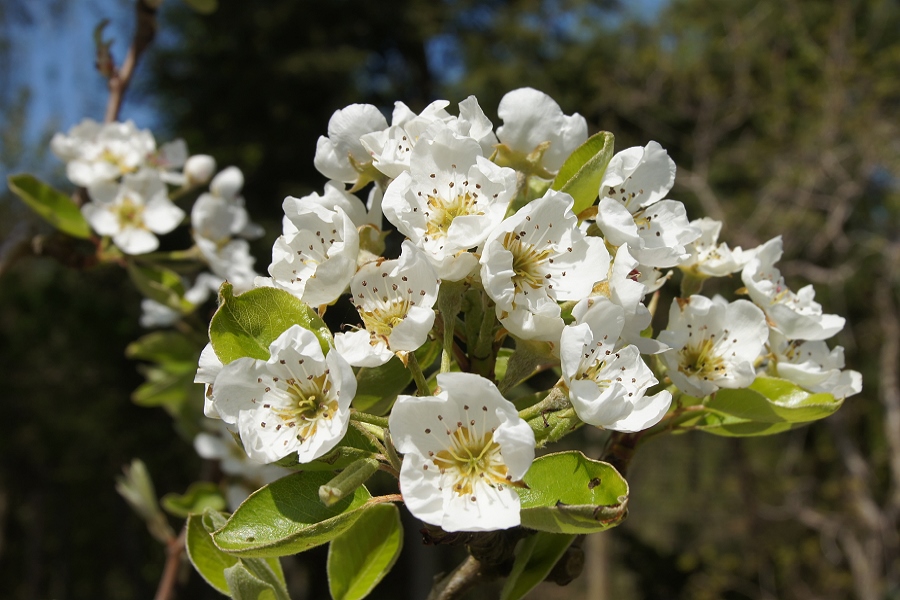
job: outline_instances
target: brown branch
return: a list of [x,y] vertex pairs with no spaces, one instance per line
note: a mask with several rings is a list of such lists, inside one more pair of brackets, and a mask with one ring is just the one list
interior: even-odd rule
[[167,557],[163,572],[154,600],[170,600],[175,597],[175,588],[177,581],[177,576],[181,561],[185,549],[186,527],[177,538],[173,538],[168,541],[166,549],[166,553]]
[[453,600],[459,598],[464,593],[482,581],[486,579],[481,563],[472,556],[468,556],[466,560],[457,567],[453,572],[438,583],[432,590],[426,600]]
[[132,44],[121,67],[109,78],[108,85],[110,93],[104,119],[107,123],[117,121],[124,96],[131,82],[135,68],[142,54],[153,40],[157,31],[156,9],[151,7],[143,0],[136,0],[136,26]]

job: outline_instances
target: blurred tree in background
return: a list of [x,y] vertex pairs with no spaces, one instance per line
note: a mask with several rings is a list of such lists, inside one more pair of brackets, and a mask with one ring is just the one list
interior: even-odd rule
[[[723,238],[746,248],[785,233],[784,273],[793,287],[814,282],[827,312],[840,312],[849,323],[837,341],[847,349],[847,363],[864,375],[864,391],[830,419],[779,437],[736,440],[697,435],[663,438],[643,449],[631,467],[631,517],[623,526],[585,540],[586,573],[567,588],[541,587],[542,598],[900,598],[900,296],[900,222],[900,6],[895,1],[687,0],[667,2],[638,18],[617,4],[570,0],[408,0],[387,4],[351,0],[304,2],[272,0],[263,4],[224,2],[212,16],[196,16],[180,3],[166,2],[163,17],[166,43],[151,50],[153,80],[143,92],[158,95],[166,129],[185,138],[193,152],[213,152],[223,166],[235,163],[248,175],[244,192],[251,215],[268,226],[269,237],[255,247],[258,271],[266,269],[285,194],[300,196],[323,187],[310,159],[334,109],[367,101],[389,112],[395,99],[418,111],[436,97],[456,102],[473,93],[496,125],[496,103],[510,89],[529,84],[555,97],[566,112],[581,111],[594,131],[613,131],[620,149],[655,139],[666,148],[680,169],[672,196],[686,202],[691,217],[705,214],[730,224]],[[189,443],[178,440],[164,412],[138,408],[126,400],[139,380],[121,351],[137,334],[137,298],[118,272],[73,272],[46,260],[20,260],[0,281],[0,320],[6,407],[0,480],[0,580],[14,582],[10,597],[146,597],[158,578],[163,556],[113,491],[113,477],[132,456],[146,460],[160,493],[183,490],[202,468]],[[408,552],[382,587],[382,598],[423,597],[435,568],[449,568],[441,552]],[[324,553],[312,553],[308,564],[295,568],[293,584],[313,598],[325,597]],[[3,201],[0,234],[10,237],[13,223],[25,217],[14,203]],[[182,597],[218,597],[200,586],[182,591]],[[420,543],[410,523],[408,549]]]

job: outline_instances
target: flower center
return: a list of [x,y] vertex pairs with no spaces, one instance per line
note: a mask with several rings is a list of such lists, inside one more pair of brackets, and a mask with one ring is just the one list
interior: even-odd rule
[[454,219],[459,216],[472,215],[480,215],[484,213],[475,211],[475,198],[469,191],[458,194],[447,202],[439,196],[429,195],[427,201],[429,209],[428,213],[429,217],[426,227],[426,236],[431,237],[442,237],[447,236],[450,227]]
[[360,311],[366,330],[378,336],[386,338],[392,333],[394,327],[404,320],[410,309],[411,304],[409,299],[396,298],[389,302],[387,298],[381,298],[385,302],[380,306],[375,307],[371,310],[362,310]]
[[143,228],[144,224],[143,218],[143,214],[145,207],[142,203],[136,202],[129,196],[126,196],[117,206],[115,210],[120,229],[129,228]]
[[720,372],[725,370],[724,361],[715,351],[715,345],[712,338],[704,338],[700,343],[687,345],[681,352],[679,370],[686,375],[708,380]]
[[284,407],[275,411],[288,427],[298,427],[298,439],[303,440],[315,435],[319,424],[334,417],[338,409],[337,401],[330,397],[331,382],[326,372],[309,380],[299,381],[292,378],[286,381],[287,385],[286,392],[288,399]]
[[460,424],[456,430],[448,433],[449,446],[435,455],[432,460],[442,474],[448,474],[453,482],[453,491],[461,496],[473,494],[476,483],[481,479],[492,486],[509,484],[508,471],[500,453],[500,446],[493,439],[493,432],[487,432],[480,437],[472,429]]
[[513,262],[512,266],[514,273],[512,280],[517,293],[523,290],[524,283],[533,289],[541,288],[544,284],[543,280],[549,276],[543,272],[542,265],[550,257],[551,249],[537,250],[534,245],[522,242],[519,236],[513,232],[509,232],[504,236],[503,245],[513,256]]
[[100,159],[111,164],[118,168],[121,174],[127,174],[137,171],[137,166],[126,165],[124,157],[114,152],[108,148],[105,148],[100,155]]

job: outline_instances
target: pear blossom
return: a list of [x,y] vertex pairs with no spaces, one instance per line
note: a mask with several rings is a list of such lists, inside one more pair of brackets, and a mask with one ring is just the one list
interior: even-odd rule
[[366,148],[361,144],[360,139],[364,134],[385,130],[388,126],[386,119],[376,107],[368,104],[353,104],[334,112],[328,123],[328,137],[320,136],[317,143],[314,165],[327,178],[347,183],[355,183],[365,165],[372,162],[372,158]]
[[390,128],[382,131],[376,131],[362,136],[360,141],[373,157],[373,164],[381,172],[391,178],[395,178],[410,168],[410,153],[420,138],[428,131],[447,127],[459,137],[471,138],[480,144],[483,154],[491,153],[497,140],[492,131],[492,124],[486,116],[473,95],[459,104],[459,117],[454,116],[445,110],[450,103],[445,100],[437,100],[428,105],[421,113],[416,114],[402,102],[396,102]]
[[551,190],[542,197],[526,205],[498,225],[486,239],[481,258],[481,278],[486,292],[495,301],[497,317],[512,334],[522,338],[557,342],[564,326],[558,300],[578,300],[588,295],[596,282],[606,279],[610,258],[602,239],[586,236],[577,228],[577,219],[572,212],[573,200],[568,194]]
[[356,271],[359,237],[356,227],[340,206],[330,210],[313,201],[297,202],[289,196],[284,203],[284,210],[295,233],[280,236],[274,244],[269,272],[272,276],[272,285],[289,291],[309,304],[315,306],[332,303],[344,292]]
[[467,251],[483,243],[491,229],[501,221],[515,192],[516,176],[512,169],[499,167],[483,157],[478,142],[470,138],[459,138],[448,128],[439,128],[433,138],[425,135],[412,150],[410,158],[410,171],[404,171],[387,188],[383,202],[383,210],[388,220],[415,245],[422,249],[441,279],[455,282],[467,276],[478,266],[477,256]]
[[128,254],[142,254],[155,250],[159,244],[156,234],[165,234],[176,228],[184,217],[184,212],[169,200],[166,187],[157,172],[150,170],[142,170],[134,174],[125,175],[120,184],[109,181],[98,181],[87,189],[92,201],[82,206],[81,210],[87,221],[98,234],[112,237],[112,241],[119,249]]
[[285,215],[283,235],[288,236],[296,233],[297,229],[293,223],[299,210],[311,203],[317,204],[333,212],[339,206],[356,227],[370,223],[380,227],[380,215],[376,223],[372,221],[367,213],[366,207],[359,197],[346,191],[342,182],[330,181],[325,184],[323,195],[315,192],[299,198],[291,196],[286,197],[282,205]]
[[546,94],[532,88],[527,87],[512,91],[503,96],[498,107],[498,115],[505,123],[498,128],[496,134],[500,143],[513,152],[526,156],[531,155],[539,159],[536,164],[550,174],[557,172],[571,153],[587,139],[587,121],[577,113],[570,116],[565,115],[556,101]]
[[660,421],[671,405],[672,397],[668,391],[662,391],[652,396],[645,395],[648,389],[659,382],[642,359],[638,348],[633,345],[620,346],[619,340],[625,323],[625,310],[611,300],[600,297],[576,321],[563,329],[560,344],[560,358],[563,379],[569,390],[569,398],[579,418],[589,424],[617,431],[634,432],[649,428]]
[[258,462],[271,463],[296,452],[300,463],[310,462],[330,451],[343,437],[348,427],[350,404],[356,392],[356,381],[353,371],[341,355],[333,351],[324,356],[317,336],[295,324],[279,336],[269,347],[271,357],[266,361],[249,358],[239,358],[223,366],[215,378],[212,396],[214,408],[224,422],[237,427],[245,450],[250,458]]
[[407,240],[403,242],[400,259],[368,263],[360,268],[350,283],[351,301],[356,307],[363,321],[364,329],[335,335],[335,348],[354,366],[378,366],[385,363],[396,353],[412,352],[425,343],[435,318],[433,307],[436,300],[440,281],[424,255]]
[[205,238],[195,237],[197,247],[213,274],[220,278],[219,282],[228,280],[233,286],[237,294],[252,288],[258,275],[254,269],[255,259],[250,252],[248,241],[241,239],[234,239],[221,245]]
[[742,270],[742,279],[753,302],[763,309],[772,325],[789,339],[796,340],[824,340],[830,338],[843,328],[845,321],[843,317],[823,313],[821,305],[814,301],[815,291],[811,284],[794,293],[786,284],[780,272],[774,265],[782,256],[782,241],[779,235],[756,249],[755,257]]
[[61,159],[66,162],[67,176],[76,185],[87,187],[103,182],[113,182],[123,175],[134,173],[146,164],[147,158],[156,151],[156,143],[150,130],[138,130],[132,121],[101,124],[90,119],[85,119],[69,130],[68,136],[57,132],[51,140],[51,150]]
[[705,217],[691,222],[691,225],[702,231],[700,237],[686,247],[689,257],[678,265],[681,270],[694,276],[702,278],[717,277],[722,277],[743,269],[746,264],[753,257],[754,251],[743,251],[739,246],[731,250],[726,243],[717,244],[723,222]]
[[519,417],[514,405],[503,397],[494,384],[479,375],[447,372],[436,376],[439,390],[435,396],[399,396],[388,419],[391,436],[398,451],[404,454],[400,475],[400,487],[405,505],[415,517],[448,531],[480,531],[506,529],[520,524],[520,499],[513,487],[522,479],[533,461],[535,440],[531,428]]
[[215,353],[211,343],[207,343],[201,352],[198,362],[198,369],[195,375],[194,383],[199,383],[204,385],[204,415],[209,418],[216,419],[222,419],[215,406],[213,389],[216,378],[224,366]]
[[185,162],[183,170],[186,184],[192,186],[203,185],[210,181],[216,169],[216,162],[213,156],[201,154],[190,156]]
[[242,172],[236,167],[231,166],[216,175],[210,183],[210,192],[201,194],[192,208],[191,217],[192,228],[195,239],[203,239],[211,241],[220,247],[228,243],[233,236],[239,236],[248,239],[254,239],[263,235],[263,229],[258,225],[251,222],[244,205],[244,198],[239,195],[245,181]]
[[768,336],[768,329],[763,312],[749,301],[739,300],[729,303],[719,296],[712,300],[698,294],[686,299],[676,298],[671,305],[667,329],[659,333],[658,339],[671,347],[660,356],[668,368],[668,375],[680,390],[699,397],[708,395],[721,388],[741,388],[749,386],[756,377],[755,362],[761,355]]
[[656,267],[673,267],[689,257],[685,246],[698,238],[702,231],[688,222],[683,204],[673,200],[662,200],[674,184],[675,164],[658,142],[651,141],[644,147],[632,147],[618,153],[611,159],[600,184],[597,223],[608,243],[614,246],[629,245],[632,254],[641,264]]
[[862,389],[862,378],[859,372],[852,370],[841,370],[845,367],[844,350],[840,345],[830,350],[824,341],[789,340],[776,330],[770,330],[769,345],[774,357],[774,375],[789,380],[812,392],[832,394],[837,400],[860,393]]

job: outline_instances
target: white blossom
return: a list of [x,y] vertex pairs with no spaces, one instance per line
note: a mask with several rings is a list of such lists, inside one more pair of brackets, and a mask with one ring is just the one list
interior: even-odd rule
[[749,386],[756,378],[755,362],[760,356],[768,336],[768,329],[763,312],[750,302],[743,299],[728,303],[719,296],[712,300],[703,296],[695,295],[687,299],[676,298],[671,305],[667,329],[658,334],[659,340],[672,348],[660,355],[668,368],[668,375],[680,390],[699,397],[708,395],[721,388],[741,388]]
[[770,329],[769,345],[774,357],[774,375],[791,381],[812,392],[830,394],[839,400],[862,391],[862,378],[859,372],[852,370],[841,370],[845,367],[844,350],[840,345],[830,350],[824,341],[789,340],[777,331]]
[[318,140],[314,162],[316,168],[329,179],[353,184],[359,179],[360,171],[367,164],[372,162],[372,158],[367,150],[360,142],[360,138],[367,133],[384,131],[388,127],[386,119],[375,106],[364,104],[353,104],[334,112],[328,123],[328,137],[321,136]]
[[471,138],[460,138],[447,128],[439,128],[433,138],[424,136],[411,152],[410,171],[404,171],[387,188],[383,202],[385,217],[424,252],[442,280],[456,281],[468,276],[477,266],[478,258],[468,251],[483,243],[488,234],[503,218],[515,190],[516,175],[512,169],[499,167],[482,156],[479,144]]
[[656,267],[673,267],[689,257],[685,246],[701,236],[701,230],[689,224],[683,203],[663,199],[674,184],[675,165],[664,149],[657,142],[651,141],[644,147],[632,147],[618,153],[612,158],[600,184],[597,223],[607,242],[615,246],[628,244],[632,254],[641,264]]
[[69,130],[68,136],[58,133],[51,139],[51,149],[61,159],[66,162],[67,176],[76,185],[87,187],[103,182],[113,182],[123,175],[134,173],[145,164],[148,156],[156,151],[156,143],[150,130],[138,130],[132,121],[102,124],[90,119],[85,119]]
[[313,306],[331,304],[344,292],[355,272],[359,247],[359,237],[356,227],[340,206],[330,210],[313,201],[299,202],[289,196],[284,203],[284,209],[295,233],[280,236],[274,244],[269,272],[272,276],[273,285],[289,291]]
[[368,263],[360,268],[351,281],[351,301],[356,307],[363,321],[364,329],[349,333],[339,333],[335,335],[335,348],[354,366],[377,366],[386,362],[396,353],[412,352],[424,344],[431,329],[435,318],[433,306],[437,298],[439,279],[422,252],[418,250],[408,240],[403,242],[400,259]]
[[142,170],[137,173],[124,176],[121,183],[100,180],[87,188],[92,201],[81,207],[82,213],[95,231],[101,235],[111,236],[114,244],[126,254],[142,254],[155,250],[159,244],[156,234],[165,234],[175,229],[183,219],[185,213],[169,200],[166,187],[156,171]]
[[780,272],[774,265],[782,256],[782,241],[780,236],[770,240],[758,248],[754,257],[742,270],[742,279],[753,302],[763,309],[774,328],[778,329],[786,338],[794,340],[824,340],[830,338],[843,328],[846,319],[836,315],[823,313],[821,305],[814,301],[815,292],[813,286],[809,285],[794,293],[786,284]]
[[560,359],[563,378],[569,390],[569,398],[579,418],[589,424],[617,431],[634,432],[649,428],[660,421],[670,407],[672,396],[667,390],[651,396],[646,395],[647,389],[659,382],[642,359],[638,348],[633,345],[620,346],[619,340],[625,323],[625,310],[610,300],[602,297],[596,299],[577,321],[563,329],[560,344]]
[[250,459],[269,464],[295,452],[300,463],[309,462],[327,453],[342,439],[348,427],[350,403],[356,392],[356,380],[352,369],[338,353],[333,351],[324,357],[318,338],[310,331],[294,325],[279,336],[269,347],[271,357],[266,361],[249,358],[240,358],[225,365],[215,378],[212,396],[215,409],[225,423],[237,426],[245,450]]
[[485,290],[496,304],[496,314],[505,327],[513,334],[522,338],[557,342],[564,325],[557,300],[578,300],[588,295],[596,282],[607,278],[609,255],[601,238],[584,236],[577,226],[577,219],[572,212],[573,198],[567,194],[550,190],[542,197],[524,206],[494,229],[486,240],[481,259],[481,277]]
[[552,173],[558,171],[568,156],[587,139],[587,122],[578,112],[570,116],[565,115],[559,105],[548,95],[535,89],[526,87],[509,92],[501,99],[498,109],[498,115],[505,123],[497,129],[497,136],[500,142],[513,151],[528,156],[536,151],[540,153],[540,166]]
[[216,175],[210,183],[210,192],[201,194],[193,206],[191,214],[191,223],[195,240],[202,239],[211,241],[220,247],[228,243],[233,236],[239,236],[248,239],[254,239],[263,235],[263,229],[258,225],[251,222],[245,207],[244,199],[240,194],[244,181],[242,172],[236,167],[231,166]]
[[392,439],[398,451],[404,454],[400,477],[400,486],[405,505],[415,517],[448,531],[480,531],[506,529],[520,524],[520,500],[513,487],[523,478],[534,458],[534,433],[519,416],[513,404],[504,398],[490,381],[478,375],[466,373],[442,373],[437,376],[439,390],[434,397],[399,396],[388,419]]
[[680,269],[697,277],[705,278],[712,277],[722,277],[741,270],[753,256],[753,251],[744,251],[739,247],[730,249],[726,243],[717,243],[723,222],[705,217],[691,222],[691,225],[701,230],[701,236],[686,247],[689,257],[678,265]]

